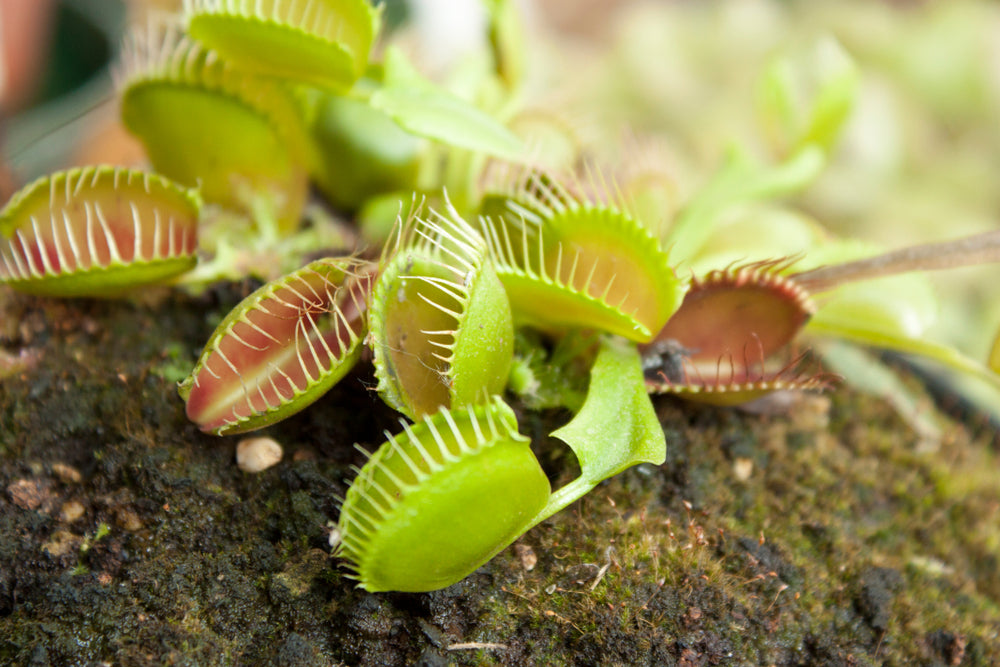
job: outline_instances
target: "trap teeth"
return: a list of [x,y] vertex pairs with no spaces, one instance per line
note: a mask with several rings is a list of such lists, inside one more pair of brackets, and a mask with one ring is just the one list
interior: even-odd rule
[[496,196],[487,199],[488,215],[481,218],[481,226],[498,274],[509,295],[517,320],[547,331],[559,331],[569,327],[595,329],[617,334],[638,342],[649,342],[679,305],[685,288],[670,269],[667,256],[649,231],[623,209],[613,204],[590,202],[565,189],[543,174],[531,174],[505,198],[504,207],[500,208]]
[[338,524],[341,541],[337,553],[347,560],[361,587],[373,592],[388,590],[414,592],[439,589],[460,581],[523,533],[546,504],[550,493],[550,484],[529,447],[530,440],[517,433],[517,422],[512,410],[497,397],[483,404],[437,412],[393,435],[370,457],[348,489]]
[[414,419],[437,411],[441,406],[452,407],[479,401],[485,396],[503,391],[513,357],[513,320],[507,295],[487,257],[483,238],[453,211],[447,217],[433,212],[426,219],[412,218],[403,229],[401,247],[383,268],[373,292],[371,311],[371,335],[379,393],[388,404]]
[[52,296],[112,296],[136,287],[167,280],[192,268],[196,262],[197,234],[201,202],[197,193],[160,176],[136,170],[107,166],[94,166],[58,172],[39,179],[19,191],[0,212],[0,280],[29,293]]
[[366,302],[372,276],[357,261],[350,258],[318,260],[288,275],[264,285],[237,305],[213,333],[190,376],[180,384],[179,393],[186,403],[187,416],[204,431],[224,435],[246,432],[272,424],[305,408],[321,396],[351,369],[360,356],[366,325]]

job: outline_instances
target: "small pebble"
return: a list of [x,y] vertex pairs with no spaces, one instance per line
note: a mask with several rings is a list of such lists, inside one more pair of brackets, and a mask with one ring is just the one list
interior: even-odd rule
[[49,541],[42,545],[42,550],[54,558],[58,558],[67,554],[78,548],[83,539],[67,530],[56,530],[50,537]]
[[746,481],[751,477],[754,466],[753,460],[749,458],[738,457],[734,460],[733,467],[733,471],[736,478],[740,481]]
[[537,563],[538,558],[531,547],[521,543],[515,545],[515,551],[518,556],[525,571],[529,571],[533,570]]
[[258,473],[276,464],[281,460],[283,453],[281,445],[271,438],[263,437],[254,437],[242,440],[237,444],[236,457],[238,467],[244,472],[253,473]]
[[328,540],[328,544],[331,550],[335,550],[337,546],[341,543],[342,537],[340,530],[336,525],[330,522],[327,525],[329,531]]
[[19,507],[26,510],[39,510],[47,513],[51,508],[52,495],[46,485],[35,480],[19,479],[7,486],[7,493],[12,502]]
[[52,473],[64,484],[79,484],[82,480],[82,474],[75,468],[66,464],[60,463],[54,463],[52,466]]
[[115,513],[116,524],[121,528],[129,532],[136,532],[142,529],[143,523],[141,519],[135,512],[130,509],[124,508],[119,508]]
[[76,500],[71,500],[64,503],[61,508],[60,515],[60,520],[65,523],[71,523],[81,518],[85,513],[85,508],[82,503]]

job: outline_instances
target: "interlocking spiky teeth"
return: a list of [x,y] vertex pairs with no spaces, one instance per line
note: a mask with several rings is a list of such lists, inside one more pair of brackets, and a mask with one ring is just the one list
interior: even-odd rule
[[219,434],[234,434],[260,428],[285,418],[310,405],[350,370],[359,357],[366,331],[367,298],[373,279],[366,266],[351,258],[318,260],[295,272],[265,285],[243,300],[215,330],[191,375],[181,384],[179,391],[186,402],[187,416],[204,431]]
[[198,194],[155,174],[109,166],[95,166],[68,170],[43,177],[18,192],[0,212],[0,280],[28,292],[57,296],[108,296],[138,286],[168,279],[191,268],[196,261],[198,223],[201,203]]

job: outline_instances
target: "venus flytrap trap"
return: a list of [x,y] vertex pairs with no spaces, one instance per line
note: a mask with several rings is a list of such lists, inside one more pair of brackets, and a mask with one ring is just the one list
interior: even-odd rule
[[820,376],[808,377],[796,371],[800,358],[783,359],[776,368],[765,365],[777,354],[785,352],[816,310],[807,291],[781,273],[792,261],[777,260],[714,270],[701,277],[695,277],[680,307],[650,343],[641,346],[649,391],[653,393],[669,393],[697,401],[725,405],[739,405],[779,390],[820,389],[828,380]]
[[217,327],[189,377],[180,384],[179,393],[186,403],[187,416],[205,431],[220,435],[256,430],[287,417],[310,405],[349,371],[359,358],[367,328],[367,297],[372,281],[371,268],[352,258],[322,259],[263,286],[243,300]]
[[155,170],[190,186],[198,185],[206,201],[242,210],[247,209],[244,193],[248,190],[267,193],[276,203],[278,221],[286,232],[296,229],[306,196],[310,146],[306,136],[304,120],[290,91],[281,82],[265,79],[235,67],[173,27],[151,25],[145,33],[137,33],[126,45],[122,74],[121,113],[124,126],[140,139]]
[[612,204],[601,204],[577,196],[547,176],[531,172],[510,194],[498,196],[507,209],[482,218],[481,225],[499,274],[519,321],[544,329],[579,327],[600,329],[642,342],[650,340],[678,307],[685,285],[677,279],[656,239],[622,207]]
[[[674,394],[697,401],[725,405],[739,405],[779,390],[823,389],[832,379],[824,374],[807,375],[799,369],[800,356],[789,357],[790,345],[801,334],[831,336],[929,358],[1000,388],[1000,376],[980,362],[968,358],[949,347],[921,338],[928,314],[920,312],[930,299],[923,290],[924,275],[902,275],[917,270],[924,271],[1000,261],[1000,232],[988,232],[974,237],[905,248],[849,261],[830,262],[815,269],[794,271],[803,263],[798,259],[774,260],[710,271],[702,278],[695,277],[683,303],[651,344],[641,346],[650,392]],[[859,250],[830,241],[813,256],[839,258]],[[851,283],[889,276],[895,284],[875,290]]]
[[[338,525],[342,541],[336,552],[347,560],[361,587],[371,591],[423,591],[443,588],[464,578],[527,530],[548,501],[550,485],[529,447],[530,441],[517,432],[517,421],[511,409],[498,397],[479,405],[440,411],[411,426],[404,422],[403,433],[390,437],[369,459],[347,491]],[[456,533],[464,536],[460,541],[451,539]]]
[[486,254],[486,243],[452,208],[446,216],[431,211],[427,218],[414,217],[402,229],[401,247],[382,269],[372,295],[371,314],[371,337],[379,393],[389,405],[415,419],[443,407],[456,407],[502,391],[506,383],[513,354],[513,321],[507,296]]
[[115,167],[86,167],[60,172],[39,179],[21,190],[0,210],[0,280],[24,291],[47,296],[111,296],[139,286],[165,281],[194,267],[201,201],[197,193],[158,175]]
[[462,410],[443,409],[412,426],[405,424],[402,436],[391,436],[357,473],[343,504],[338,528],[342,539],[337,553],[347,559],[361,587],[370,590],[427,591],[459,582],[533,526],[582,497],[602,481],[638,463],[662,464],[666,454],[664,435],[645,390],[637,352],[632,344],[610,338],[602,341],[593,366],[586,401],[574,419],[552,434],[570,445],[581,466],[579,478],[550,494],[549,483],[528,446],[530,441],[518,433],[513,411],[499,398]]
[[260,74],[337,90],[347,90],[364,73],[372,46],[380,25],[380,10],[364,0],[289,0],[185,0],[184,4],[187,32],[229,61]]

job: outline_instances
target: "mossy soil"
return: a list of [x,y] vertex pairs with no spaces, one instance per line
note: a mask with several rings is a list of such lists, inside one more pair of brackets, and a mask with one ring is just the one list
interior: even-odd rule
[[[952,422],[928,402],[927,412],[944,421],[941,441],[920,440],[887,404],[841,386],[826,396],[802,401],[788,414],[770,416],[656,400],[670,449],[665,465],[636,467],[603,484],[583,500],[534,529],[466,580],[445,590],[426,594],[367,594],[356,589],[329,554],[328,533],[353,465],[363,460],[354,443],[373,449],[398,422],[372,391],[372,374],[364,365],[304,413],[265,431],[284,445],[285,460],[259,475],[243,474],[234,463],[235,440],[206,436],[186,421],[175,387],[218,321],[251,286],[238,284],[192,298],[168,291],[145,301],[49,301],[0,291],[0,561],[0,664],[220,665],[224,664],[503,665],[991,665],[1000,658],[1000,462],[990,427]],[[573,475],[572,455],[555,441],[537,438],[536,451],[557,485]],[[544,434],[562,415],[521,412],[523,431]]]

